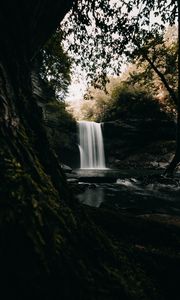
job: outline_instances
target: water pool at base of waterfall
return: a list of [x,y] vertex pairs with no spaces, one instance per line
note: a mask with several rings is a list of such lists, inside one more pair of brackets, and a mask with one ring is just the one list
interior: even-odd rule
[[[143,214],[168,214],[180,216],[180,176],[173,180],[162,177],[157,177],[159,174],[153,174],[151,180],[147,181],[143,180],[144,174],[142,177],[138,171],[138,176],[134,177],[130,176],[128,177],[124,177],[121,171],[121,179],[117,169],[112,176],[111,172],[106,170],[105,172],[107,177],[101,177],[99,172],[88,172],[88,176],[86,173],[85,181],[82,176],[81,178],[83,181],[79,181],[78,186],[80,187],[80,191],[76,196],[79,202],[85,205],[102,208],[119,210],[124,213]],[[151,179],[150,171],[146,173]],[[90,177],[90,173],[93,173],[95,177]]]

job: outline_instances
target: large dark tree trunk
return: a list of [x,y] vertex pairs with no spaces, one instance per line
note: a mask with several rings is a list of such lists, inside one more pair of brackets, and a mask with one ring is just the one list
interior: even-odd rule
[[[31,75],[31,63],[38,50],[58,24],[72,4],[72,0],[50,1],[1,1],[0,8],[0,203],[1,207],[0,224],[0,238],[1,242],[0,255],[0,267],[1,283],[6,291],[6,300],[16,289],[15,300],[17,293],[21,293],[21,299],[27,299],[32,297],[24,294],[29,280],[29,292],[32,283],[42,269],[46,274],[53,264],[47,258],[52,253],[54,260],[58,248],[57,244],[62,232],[66,230],[73,230],[73,225],[68,227],[70,216],[70,210],[65,209],[65,202],[71,204],[71,196],[67,187],[66,181],[57,160],[49,147],[42,121],[41,113],[32,94]],[[23,287],[17,286],[22,281]]]
[[[3,165],[6,160],[4,160],[5,156],[11,157],[15,160],[20,163],[22,168],[33,176],[34,181],[41,179],[41,167],[43,173],[49,175],[47,182],[53,182],[53,184],[63,197],[66,197],[67,190],[65,181],[56,160],[49,148],[46,137],[45,132],[42,127],[41,113],[38,109],[36,102],[32,95],[31,76],[31,63],[38,50],[56,27],[60,19],[62,19],[72,4],[72,0],[66,1],[53,1],[53,5],[50,1],[32,1],[26,3],[19,1],[2,1],[0,15],[0,83],[0,105],[1,113],[0,120],[2,163]],[[6,177],[5,173],[1,174]]]

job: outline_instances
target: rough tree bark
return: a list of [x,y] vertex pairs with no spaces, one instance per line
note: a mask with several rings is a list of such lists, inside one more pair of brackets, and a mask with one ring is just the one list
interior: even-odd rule
[[[70,8],[72,4],[72,0],[20,1],[7,1],[1,1],[0,7],[0,181],[0,203],[1,207],[0,224],[0,237],[2,245],[0,250],[1,276],[1,283],[6,290],[6,294],[13,293],[14,288],[18,294],[21,288],[16,285],[22,281],[26,286],[28,279],[31,285],[32,278],[38,277],[37,265],[46,272],[51,268],[46,258],[48,250],[54,257],[57,250],[61,231],[68,230],[68,223],[71,218],[71,212],[65,207],[64,203],[71,203],[71,196],[67,187],[65,179],[57,160],[49,148],[44,128],[42,126],[42,117],[32,93],[31,78],[31,63],[38,50]],[[20,297],[25,299],[30,296],[23,294],[27,289],[23,286]],[[13,287],[10,291],[8,284]]]
[[13,156],[17,152],[15,158],[26,164],[26,160],[32,160],[27,163],[29,169],[32,162],[32,169],[37,176],[34,166],[34,158],[32,153],[26,153],[26,159],[25,159],[22,154],[19,150],[19,158],[17,155],[20,144],[24,145],[21,135],[23,130],[27,139],[26,141],[33,150],[33,154],[35,147],[38,158],[42,163],[45,173],[49,174],[53,183],[64,197],[66,192],[65,182],[56,161],[48,147],[45,134],[41,124],[41,116],[36,103],[32,96],[31,77],[30,78],[31,62],[36,53],[57,25],[59,20],[62,19],[72,4],[72,0],[66,1],[61,1],[53,1],[53,5],[50,1],[30,1],[26,4],[21,1],[2,1],[0,15],[0,71],[1,79],[0,83],[1,91],[0,97],[1,117],[1,138],[6,140],[1,144],[5,147],[7,138],[9,137],[12,145],[8,145],[8,148],[13,148]]

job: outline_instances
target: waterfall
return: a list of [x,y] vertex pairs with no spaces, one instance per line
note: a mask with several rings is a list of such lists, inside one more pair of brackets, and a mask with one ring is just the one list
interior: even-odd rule
[[80,161],[80,168],[83,169],[106,169],[105,162],[104,148],[102,132],[100,123],[84,121],[80,121],[78,122],[79,132],[79,139]]

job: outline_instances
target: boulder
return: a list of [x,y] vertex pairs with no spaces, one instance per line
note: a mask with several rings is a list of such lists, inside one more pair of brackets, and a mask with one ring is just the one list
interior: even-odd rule
[[71,173],[72,172],[72,168],[64,164],[61,164],[61,167],[65,173]]

